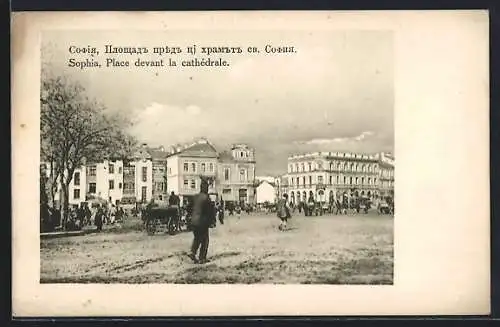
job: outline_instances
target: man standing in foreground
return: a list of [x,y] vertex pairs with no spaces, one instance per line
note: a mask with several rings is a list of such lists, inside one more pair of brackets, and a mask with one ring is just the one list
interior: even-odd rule
[[290,210],[287,201],[288,203],[288,196],[287,194],[283,194],[283,198],[279,200],[277,208],[277,215],[280,219],[281,221],[279,226],[279,230],[282,231],[286,231],[288,218],[291,218]]
[[[210,225],[215,221],[215,209],[208,195],[208,181],[202,177],[201,182],[200,193],[194,197],[192,218],[191,219],[191,226],[194,236],[189,256],[195,263],[207,263],[207,256],[209,241],[209,231]],[[199,249],[199,257],[197,260],[196,255]]]

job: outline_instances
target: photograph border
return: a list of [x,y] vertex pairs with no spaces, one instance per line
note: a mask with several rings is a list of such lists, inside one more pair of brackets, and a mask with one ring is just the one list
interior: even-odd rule
[[396,152],[397,154],[397,149]]

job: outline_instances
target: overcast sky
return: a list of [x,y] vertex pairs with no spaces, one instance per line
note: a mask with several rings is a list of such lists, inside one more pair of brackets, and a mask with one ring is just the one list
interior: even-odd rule
[[[134,119],[135,123],[132,131],[140,140],[154,146],[188,142],[197,137],[208,137],[221,151],[233,143],[248,143],[256,149],[258,175],[274,175],[286,172],[288,155],[310,151],[358,151],[365,152],[394,151],[394,116],[393,38],[391,33],[382,31],[292,32],[277,31],[257,32],[234,31],[230,32],[112,32],[44,32],[42,39],[42,59],[51,64],[55,71],[64,71],[86,87],[90,95],[97,98],[111,110],[120,110]],[[262,48],[260,54],[222,55],[231,65],[224,68],[96,68],[84,70],[66,67],[70,57],[82,60],[86,57],[69,55],[68,49],[70,45],[98,47],[101,52],[99,60],[105,63],[103,51],[105,43],[120,46],[188,46],[192,44],[214,46],[241,46],[244,50],[250,45]],[[296,54],[265,55],[263,49],[266,44],[295,46]],[[191,59],[192,55],[182,54],[177,60]],[[125,55],[133,63],[137,56]],[[158,59],[146,54],[142,59]],[[212,60],[221,55],[211,55]]]

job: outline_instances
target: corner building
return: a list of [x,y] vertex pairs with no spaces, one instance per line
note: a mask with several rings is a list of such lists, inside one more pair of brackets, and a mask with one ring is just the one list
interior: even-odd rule
[[[381,195],[380,184],[381,169],[380,167],[382,154],[369,154],[342,152],[313,152],[315,153],[300,154],[294,155],[288,158],[288,189],[290,200],[297,204],[302,201],[306,201],[311,196],[317,201],[323,201],[327,202],[333,199],[340,198],[343,193],[353,196],[362,196],[373,197]],[[384,161],[383,166],[389,171],[394,168],[393,164]],[[389,186],[385,191],[389,193]],[[393,185],[393,179],[391,184],[386,185]],[[391,174],[390,172],[384,174]]]
[[205,139],[201,139],[189,145],[179,146],[174,146],[166,157],[167,165],[167,179],[168,193],[173,192],[179,196],[182,202],[192,199],[200,191],[201,179],[202,176],[213,181],[209,186],[209,194],[216,194],[216,187],[217,159],[218,155],[215,146]]
[[218,192],[226,203],[233,202],[235,203],[254,204],[256,200],[255,169],[256,167],[255,154],[255,150],[246,144],[234,144],[229,151],[224,151],[219,154],[218,163],[218,174],[217,178]]

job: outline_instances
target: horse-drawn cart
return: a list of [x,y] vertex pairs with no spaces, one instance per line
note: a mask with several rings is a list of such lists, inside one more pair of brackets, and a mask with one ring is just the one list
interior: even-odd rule
[[157,231],[162,229],[163,226],[169,234],[173,234],[177,232],[181,231],[181,222],[179,209],[177,207],[163,206],[158,206],[145,209],[142,214],[145,226],[146,232],[150,235],[154,235]]

